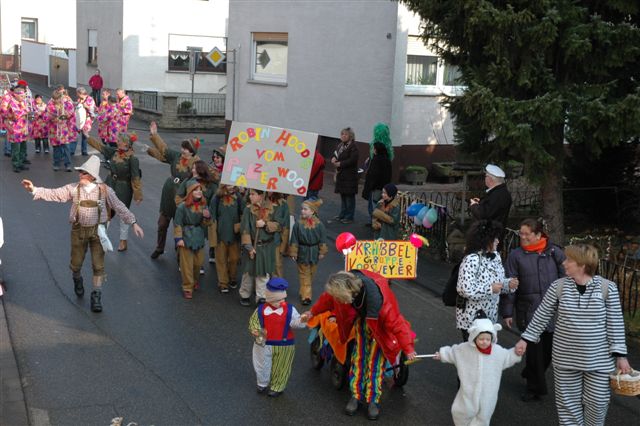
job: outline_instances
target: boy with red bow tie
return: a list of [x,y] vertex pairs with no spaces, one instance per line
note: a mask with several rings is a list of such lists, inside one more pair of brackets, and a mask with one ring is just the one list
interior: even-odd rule
[[290,376],[295,352],[295,342],[292,329],[305,327],[300,315],[293,305],[286,302],[288,283],[284,278],[274,277],[267,281],[265,295],[266,303],[260,303],[249,320],[249,330],[255,339],[253,347],[253,363],[257,378],[257,393],[264,393],[268,389],[268,397],[278,397],[285,389]]

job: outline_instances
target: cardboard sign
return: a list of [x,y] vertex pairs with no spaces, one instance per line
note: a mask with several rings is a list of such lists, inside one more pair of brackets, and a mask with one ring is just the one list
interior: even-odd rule
[[233,122],[230,130],[221,182],[228,185],[303,196],[307,193],[308,186],[318,135],[313,133],[252,123]]
[[411,279],[416,278],[417,254],[417,248],[407,241],[363,240],[357,241],[352,251],[347,255],[345,270],[350,270],[354,269],[371,271],[380,274],[386,278],[403,279]]

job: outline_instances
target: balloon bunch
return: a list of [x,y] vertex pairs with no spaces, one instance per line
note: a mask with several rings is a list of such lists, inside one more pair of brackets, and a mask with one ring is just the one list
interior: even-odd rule
[[420,203],[412,203],[407,209],[406,213],[409,218],[413,218],[414,224],[418,226],[423,226],[428,229],[432,227],[434,223],[438,220],[438,212],[437,208],[428,206],[424,204]]

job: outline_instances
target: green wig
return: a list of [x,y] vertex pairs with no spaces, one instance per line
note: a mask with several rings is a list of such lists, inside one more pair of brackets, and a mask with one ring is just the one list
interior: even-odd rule
[[386,147],[389,159],[393,161],[394,153],[392,143],[390,136],[390,130],[388,125],[380,122],[374,125],[373,132],[373,138],[370,144],[370,157],[373,157],[374,151],[374,143],[378,142],[383,144]]

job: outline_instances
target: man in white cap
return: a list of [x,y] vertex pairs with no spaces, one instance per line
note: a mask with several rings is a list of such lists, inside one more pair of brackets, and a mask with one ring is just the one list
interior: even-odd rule
[[91,253],[93,273],[93,290],[91,294],[91,311],[96,312],[102,312],[101,295],[101,288],[106,276],[104,269],[104,251],[98,231],[99,225],[104,224],[109,220],[109,210],[115,211],[125,223],[132,225],[134,233],[139,237],[143,238],[143,230],[136,222],[135,217],[117,197],[114,191],[103,183],[99,175],[100,167],[100,159],[93,154],[83,165],[74,168],[79,172],[79,182],[53,189],[37,187],[29,180],[22,180],[22,184],[26,190],[32,193],[34,200],[42,199],[46,201],[63,202],[72,202],[68,221],[72,224],[71,237],[71,255],[70,268],[73,274],[74,291],[78,298],[84,296],[84,288],[81,269],[88,247]]
[[509,213],[512,202],[512,199],[505,182],[505,173],[498,165],[488,164],[485,169],[485,182],[487,195],[481,199],[477,198],[470,199],[470,211],[475,220],[492,220],[500,222],[506,228]]

